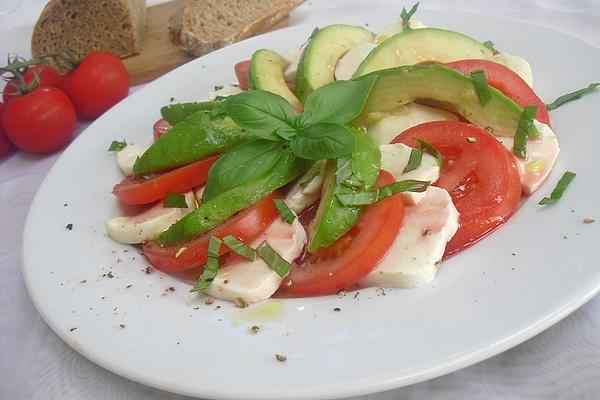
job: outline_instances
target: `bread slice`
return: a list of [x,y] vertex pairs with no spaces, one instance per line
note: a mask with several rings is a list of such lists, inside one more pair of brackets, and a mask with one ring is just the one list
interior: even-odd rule
[[[181,18],[181,26],[180,39],[181,47],[186,51],[197,56],[202,55],[221,47],[262,32],[275,23],[288,15],[291,10],[303,2],[305,0],[190,0],[184,9]],[[171,22],[176,26],[169,29],[172,36],[176,35],[176,27],[179,17],[175,16]]]
[[142,48],[145,28],[146,9],[144,0],[51,0],[45,7],[34,28],[31,44],[32,55],[37,56],[60,53],[64,50],[68,50],[80,58],[96,50],[104,50],[109,51],[123,58],[140,52]]

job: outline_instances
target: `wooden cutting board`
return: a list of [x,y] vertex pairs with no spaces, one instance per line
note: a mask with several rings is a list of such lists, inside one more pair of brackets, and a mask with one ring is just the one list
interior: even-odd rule
[[[186,0],[174,0],[146,8],[147,10],[147,24],[144,41],[144,47],[140,54],[128,57],[123,60],[129,72],[131,85],[135,85],[145,83],[150,81],[193,59],[195,57],[188,54],[170,41],[168,27],[170,18],[185,6]],[[266,31],[279,29],[289,26],[289,17],[285,17]]]

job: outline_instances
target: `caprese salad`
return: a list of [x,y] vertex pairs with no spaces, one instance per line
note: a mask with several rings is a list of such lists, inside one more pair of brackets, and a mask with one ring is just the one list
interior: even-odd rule
[[[491,42],[482,42],[453,31],[429,27],[411,18],[416,6],[377,35],[363,27],[337,24],[315,30],[301,50],[285,55],[262,48],[234,67],[240,84],[214,88],[207,101],[167,105],[161,109],[162,119],[154,126],[154,141],[149,147],[115,141],[110,145],[125,176],[112,192],[123,203],[150,206],[141,215],[116,217],[105,222],[109,237],[121,243],[140,244],[147,259],[159,269],[197,282],[192,289],[220,299],[258,302],[274,295],[291,296],[323,295],[357,287],[417,287],[435,278],[442,260],[480,240],[509,219],[522,198],[538,190],[549,174],[560,150],[546,106],[532,89],[532,72],[527,60],[495,50]],[[566,174],[545,205],[557,200],[574,174]],[[590,87],[558,100],[563,103],[583,94]]]

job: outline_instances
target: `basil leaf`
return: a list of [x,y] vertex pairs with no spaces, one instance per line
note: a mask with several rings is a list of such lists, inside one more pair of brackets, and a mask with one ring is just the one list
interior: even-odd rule
[[223,238],[223,241],[226,246],[234,252],[241,256],[250,261],[254,261],[256,258],[256,251],[252,248],[244,243],[240,240],[234,236],[228,235]]
[[296,217],[296,216],[293,211],[289,208],[283,200],[279,199],[275,199],[274,201],[274,205],[275,205],[279,212],[281,217],[286,223],[291,224],[295,221]]
[[412,29],[409,22],[411,17],[416,13],[419,3],[417,2],[418,3],[414,4],[408,12],[406,10],[404,6],[401,13],[402,24],[403,26],[403,30],[412,30]]
[[405,168],[404,167],[403,173],[406,173],[412,171],[416,169],[420,166],[422,161],[423,151],[418,149],[412,149],[410,155],[409,160]]
[[564,192],[576,175],[576,174],[570,171],[566,171],[561,178],[554,189],[549,197],[545,197],[537,204],[542,205],[551,205],[556,203],[563,196]]
[[352,165],[350,159],[345,157],[343,158],[338,158],[336,161],[336,170],[335,175],[336,181],[336,185],[340,185],[349,178],[353,175]]
[[364,192],[344,194],[336,194],[337,198],[343,206],[359,206],[370,205],[382,200],[385,198],[401,192],[424,192],[429,187],[430,183],[429,181],[410,180],[404,180],[387,185],[380,188],[376,191],[370,192]]
[[208,288],[216,276],[218,272],[219,266],[219,259],[215,257],[208,257],[202,274],[195,286],[189,291],[192,292],[201,291]]
[[273,93],[261,90],[255,90],[228,97],[224,102],[224,110],[234,121],[238,125],[247,130],[250,134],[254,134],[264,139],[279,140],[275,133],[279,130],[287,132],[291,130],[295,130],[294,126],[296,118],[292,106],[282,97]]
[[484,70],[476,70],[472,71],[470,75],[473,80],[474,85],[479,99],[481,104],[484,105],[488,103],[491,98],[491,94],[489,86],[487,82],[486,76]]
[[256,250],[258,254],[280,277],[284,278],[288,274],[292,267],[292,265],[282,257],[274,250],[270,246],[266,241],[263,241]]
[[115,140],[114,139],[107,150],[110,152],[118,152],[122,150],[127,146],[127,142],[124,140],[120,142]]
[[361,112],[369,94],[377,78],[376,76],[371,76],[355,81],[335,81],[321,87],[310,94],[307,99],[304,106],[304,113],[300,118],[299,122],[301,127],[306,127],[316,123],[323,122],[341,124],[345,124],[356,118]]
[[537,106],[528,105],[524,109],[519,121],[516,133],[514,137],[513,154],[518,157],[523,159],[527,159],[527,153],[526,149],[527,145],[527,140],[531,132],[532,128],[535,129],[533,126],[533,120],[535,116],[537,110]]
[[561,106],[566,103],[579,99],[583,96],[595,90],[600,84],[600,83],[596,82],[592,83],[585,88],[569,93],[559,97],[553,102],[549,104],[546,104],[546,109],[549,111],[553,110]]
[[[162,107],[160,111],[163,119],[164,119],[172,125],[174,125],[185,120],[191,115],[199,111],[218,111],[223,112],[223,103],[219,101],[209,101],[205,102],[195,102],[172,104]],[[211,118],[216,115],[211,114]]]
[[423,140],[414,138],[419,143],[420,147],[420,149],[435,157],[438,165],[441,169],[443,162],[443,157],[441,153],[432,145],[428,143]]
[[218,258],[221,254],[220,249],[222,244],[222,240],[212,235],[210,235],[209,240],[207,253],[208,257]]
[[356,193],[348,193],[344,194],[340,193],[336,194],[336,196],[339,201],[344,207],[357,206],[362,206],[374,204],[377,200],[378,192],[358,192]]
[[188,205],[186,201],[185,195],[177,193],[167,193],[164,200],[163,205],[163,207],[170,208],[188,208]]
[[347,156],[351,153],[355,145],[354,137],[350,134],[344,126],[331,123],[317,123],[306,128],[300,131],[298,135],[291,140],[290,144],[290,148],[295,155],[301,158],[311,160],[332,159]]
[[483,45],[484,46],[493,52],[497,52],[497,51],[494,46],[494,43],[490,40],[488,40],[482,43]]

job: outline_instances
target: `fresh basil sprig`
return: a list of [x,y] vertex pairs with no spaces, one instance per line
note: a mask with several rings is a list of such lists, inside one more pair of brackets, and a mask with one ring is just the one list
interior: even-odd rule
[[292,152],[298,157],[311,160],[316,160],[336,158],[347,156],[351,153],[355,146],[355,142],[353,137],[343,125],[331,123],[317,123],[301,130],[291,141],[290,144]]

